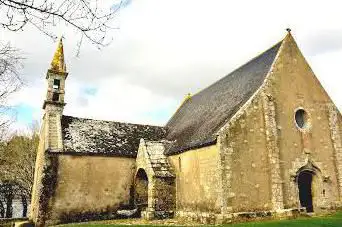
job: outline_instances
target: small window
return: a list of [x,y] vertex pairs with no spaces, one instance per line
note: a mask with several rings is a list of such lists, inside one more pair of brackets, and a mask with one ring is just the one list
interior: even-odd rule
[[308,121],[308,116],[305,110],[303,109],[298,109],[295,113],[295,118],[296,124],[299,128],[303,129],[307,127]]
[[179,167],[179,171],[181,171],[181,158],[179,156],[178,161]]
[[57,93],[53,93],[52,100],[53,101],[57,101],[58,103],[59,99],[59,94]]
[[58,79],[54,79],[53,86],[54,89],[59,89],[60,87],[60,80]]

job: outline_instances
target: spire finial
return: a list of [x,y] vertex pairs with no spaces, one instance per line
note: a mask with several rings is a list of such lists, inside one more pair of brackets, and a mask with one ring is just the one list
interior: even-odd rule
[[183,102],[188,101],[186,100],[191,99],[192,96],[191,93],[187,93],[187,94]]
[[286,28],[286,30],[289,34],[291,32],[291,28]]
[[178,109],[185,103],[192,98],[192,97],[191,93],[187,93],[184,98],[181,104],[178,108]]
[[59,41],[57,48],[54,55],[53,60],[52,60],[50,69],[57,72],[66,72],[66,66],[64,61],[64,57],[63,42],[62,43],[63,36],[62,36]]

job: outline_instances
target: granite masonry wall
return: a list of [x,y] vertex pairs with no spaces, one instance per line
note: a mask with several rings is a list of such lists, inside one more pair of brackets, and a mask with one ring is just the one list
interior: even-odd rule
[[[315,170],[312,184],[314,212],[318,212],[322,209],[327,209],[339,206],[341,199],[339,192],[341,179],[341,128],[340,114],[320,84],[297,47],[291,35],[284,40],[277,59],[274,63],[264,84],[256,93],[219,132],[219,140],[223,184],[222,213],[258,211],[265,210],[275,211],[279,213],[287,209],[299,208],[298,175],[303,168],[310,168]],[[301,129],[295,122],[295,112],[301,108],[306,112],[304,125]]]
[[220,195],[221,185],[220,176],[218,145],[209,146],[192,150],[179,154],[173,155],[168,157],[169,161],[175,170],[176,176],[176,215],[180,217],[195,216],[195,218],[199,218],[201,213],[205,216],[212,216],[221,212]]
[[102,219],[101,216],[114,217],[118,208],[124,208],[130,205],[131,194],[132,192],[133,176],[135,168],[135,158],[92,156],[88,156],[58,155],[58,165],[57,180],[54,195],[51,199],[51,214],[50,218],[54,223],[63,222],[78,221],[84,219]]

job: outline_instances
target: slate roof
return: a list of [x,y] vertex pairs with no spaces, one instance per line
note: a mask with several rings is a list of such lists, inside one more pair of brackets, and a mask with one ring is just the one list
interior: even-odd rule
[[61,121],[64,150],[65,153],[107,155],[131,157],[136,157],[140,140],[142,138],[149,140],[159,140],[163,138],[165,133],[164,127],[125,123],[110,121],[105,121],[79,118],[63,115]]
[[154,172],[156,177],[175,177],[174,173],[173,175],[173,170],[171,166],[168,161],[167,157],[164,155],[165,149],[165,143],[164,143],[160,141],[147,141],[145,142],[146,150],[151,166]]
[[216,133],[239,109],[256,91],[263,83],[266,76],[271,66],[274,61],[282,42],[280,42],[275,45],[260,55],[245,64],[223,78],[193,96],[185,101],[169,121],[165,127],[96,120],[73,117],[63,115],[61,122],[64,148],[63,153],[81,154],[108,155],[119,156],[136,157],[140,140],[141,138],[151,141],[166,140],[171,142],[166,147],[165,154],[170,155],[198,147],[205,146],[216,143]]
[[221,128],[256,91],[262,84],[274,60],[282,42],[280,42],[275,45],[263,53],[208,87],[186,100],[169,121],[166,126],[167,130],[166,139],[167,140],[176,142],[165,152],[170,155],[182,151],[198,146],[203,146],[215,143],[216,139],[215,133]]

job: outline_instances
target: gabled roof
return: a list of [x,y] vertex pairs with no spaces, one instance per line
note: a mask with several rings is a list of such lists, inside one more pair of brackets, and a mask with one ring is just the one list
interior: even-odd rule
[[186,100],[177,111],[166,125],[167,130],[166,139],[170,141],[175,141],[166,154],[172,154],[198,146],[202,146],[214,143],[216,139],[215,133],[222,127],[257,90],[263,84],[264,80],[270,69],[275,59],[282,42],[281,41],[263,53],[229,74],[215,83]]
[[141,138],[145,138],[148,140],[159,140],[164,137],[165,131],[162,127],[156,126],[134,124],[117,122],[96,120],[79,118],[63,115],[61,121],[64,150],[65,153],[83,154],[106,155],[132,157],[136,157],[140,140]]
[[165,151],[165,142],[161,141],[143,141],[145,142],[140,144],[144,146],[145,146],[147,154],[147,158],[152,169],[156,177],[162,177],[160,178],[169,177],[175,177],[171,166],[166,156],[164,155]]

